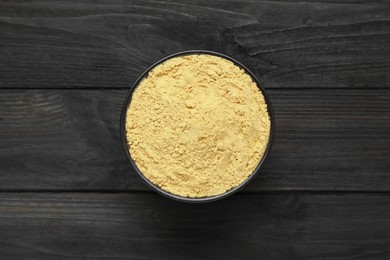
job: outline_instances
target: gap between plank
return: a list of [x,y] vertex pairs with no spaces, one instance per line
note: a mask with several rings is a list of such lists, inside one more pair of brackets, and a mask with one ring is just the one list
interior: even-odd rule
[[[305,90],[309,91],[318,90],[341,90],[345,91],[354,90],[354,91],[359,90],[389,90],[390,92],[390,88],[372,87],[374,88],[347,88],[327,87],[305,88],[294,87],[288,88],[279,88],[267,87],[264,89],[269,90],[281,90],[285,91],[292,90]],[[17,88],[3,87],[5,88],[0,87],[0,90],[65,90],[63,91],[70,90],[78,90],[82,91],[91,90],[95,91],[100,90],[130,90],[130,86],[129,88],[121,88],[117,87],[107,88],[86,88],[82,87],[62,88]]]
[[[377,191],[373,190],[271,190],[267,191],[239,191],[232,196],[241,195],[245,195],[268,194],[386,194],[390,195],[390,191],[386,191],[380,190]],[[157,194],[156,192],[144,190],[145,191],[137,190],[132,191],[130,190],[75,190],[61,189],[57,190],[44,189],[40,190],[0,190],[0,194],[3,193],[82,193],[91,194],[95,193],[108,194]]]

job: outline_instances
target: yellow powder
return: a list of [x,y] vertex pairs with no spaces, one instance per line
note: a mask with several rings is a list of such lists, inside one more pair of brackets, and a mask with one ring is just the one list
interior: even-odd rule
[[264,154],[270,136],[270,120],[264,97],[251,77],[242,69],[226,59],[211,55],[201,54],[192,54],[169,59],[151,70],[146,78],[142,80],[133,94],[127,113],[126,124],[126,134],[131,156],[139,169],[149,180],[166,191],[183,197],[203,197],[221,194],[245,181],[253,172]]

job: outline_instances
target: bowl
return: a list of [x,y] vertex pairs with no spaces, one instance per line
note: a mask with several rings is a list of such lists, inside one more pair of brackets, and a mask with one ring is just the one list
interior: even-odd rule
[[[233,58],[217,52],[205,50],[189,50],[172,54],[163,58],[156,62],[143,72],[134,83],[130,89],[124,102],[121,114],[120,123],[120,135],[123,148],[130,165],[146,184],[148,186],[160,194],[171,199],[178,201],[192,203],[201,203],[215,201],[229,196],[237,192],[250,182],[260,171],[261,167],[269,152],[270,151],[274,136],[274,128],[275,128],[273,108],[268,95],[260,82],[252,72],[242,64]],[[217,56],[228,60],[232,62],[237,66],[243,69],[246,73],[250,75],[258,87],[264,97],[266,103],[271,124],[270,127],[270,133],[267,146],[261,159],[255,169],[248,178],[237,186],[223,193],[214,196],[197,198],[185,197],[169,193],[153,183],[143,175],[132,158],[128,147],[126,135],[126,116],[127,110],[132,98],[133,93],[141,81],[148,75],[149,71],[156,67],[158,65],[169,59],[180,56],[190,55],[191,54],[205,54]]]

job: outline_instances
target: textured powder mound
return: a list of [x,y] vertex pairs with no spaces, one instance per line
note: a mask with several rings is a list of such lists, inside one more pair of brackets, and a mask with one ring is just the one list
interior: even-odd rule
[[221,194],[244,182],[253,172],[260,161],[268,144],[270,132],[270,119],[264,97],[251,77],[242,69],[226,59],[212,55],[198,54],[191,54],[170,59],[155,67],[141,82],[133,94],[132,99],[127,111],[126,126],[126,134],[131,156],[137,166],[146,178],[166,191],[184,197],[205,197]]

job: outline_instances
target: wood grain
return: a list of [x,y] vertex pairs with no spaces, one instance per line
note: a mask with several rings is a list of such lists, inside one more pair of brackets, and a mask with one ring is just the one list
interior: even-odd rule
[[[125,157],[119,138],[119,120],[122,106],[127,90],[0,90],[0,172],[0,190],[148,190],[132,170]],[[244,191],[276,191],[301,190],[350,191],[390,191],[390,90],[385,90],[269,90],[274,107],[276,120],[276,132],[274,145],[262,171]]]
[[362,195],[358,194],[331,195],[267,194],[236,195],[220,202],[202,205],[184,204],[174,202],[155,194],[128,194],[38,193],[12,194],[2,193],[0,204],[0,246],[3,259],[132,259],[300,259],[386,259],[390,257],[389,245],[390,221],[390,196],[377,194]]
[[267,88],[389,88],[390,82],[390,5],[387,1],[243,1],[188,1],[182,0],[166,2],[156,1],[100,1],[34,1],[0,1],[0,88],[128,88],[148,65],[169,54],[186,49],[207,49],[223,52],[238,59],[251,68]]
[[[49,1],[0,1],[0,258],[9,260],[36,259],[302,259],[390,259],[390,22],[390,2],[385,0],[259,0],[195,0],[143,1],[139,0]],[[276,130],[274,146],[260,174],[243,191],[219,202],[201,205],[184,204],[172,201],[150,192],[127,163],[119,138],[119,121],[122,105],[129,87],[149,65],[168,54],[189,49],[207,49],[221,52],[234,57],[249,67],[260,79],[268,90],[275,108]]]

